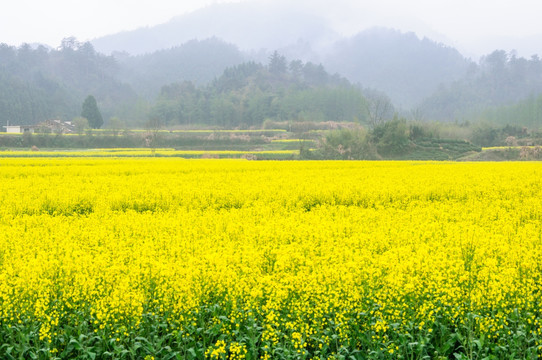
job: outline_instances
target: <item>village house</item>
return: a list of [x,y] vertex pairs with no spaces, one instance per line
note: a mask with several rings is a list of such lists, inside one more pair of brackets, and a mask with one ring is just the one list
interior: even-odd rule
[[56,120],[47,120],[36,125],[37,128],[37,132],[47,133],[64,134],[75,133],[75,127],[71,121],[67,122],[60,120],[54,119]]
[[34,125],[8,125],[2,127],[4,128],[6,133],[34,133],[35,127]]
[[4,127],[6,133],[45,133],[66,134],[75,132],[75,126],[70,122],[65,122],[61,120],[48,120],[35,125],[9,125],[9,123]]

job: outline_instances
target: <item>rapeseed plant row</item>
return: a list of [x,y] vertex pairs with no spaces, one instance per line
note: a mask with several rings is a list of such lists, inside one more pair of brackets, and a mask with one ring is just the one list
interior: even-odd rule
[[1,159],[0,172],[0,358],[253,359],[479,359],[539,358],[541,352],[542,188],[542,166],[532,163],[314,162],[197,161],[173,159]]

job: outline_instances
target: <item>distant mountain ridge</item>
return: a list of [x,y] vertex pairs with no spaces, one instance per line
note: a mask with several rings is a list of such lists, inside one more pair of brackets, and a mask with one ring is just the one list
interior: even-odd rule
[[[522,99],[542,93],[542,61],[534,55],[530,60],[519,57],[515,52],[496,51],[475,62],[463,56],[457,49],[415,34],[387,28],[370,28],[347,38],[335,33],[322,17],[293,7],[282,13],[269,2],[264,6],[246,3],[214,5],[174,19],[166,24],[108,36],[89,43],[78,43],[76,38],[66,38],[59,49],[25,45],[18,48],[0,45],[0,124],[10,121],[33,123],[55,117],[69,120],[78,115],[82,99],[89,94],[94,94],[106,117],[118,117],[132,123],[144,124],[157,101],[165,102],[162,89],[170,87],[180,90],[209,88],[210,94],[202,90],[199,95],[214,96],[212,84],[223,76],[224,72],[241,64],[254,63],[264,69],[269,66],[272,56],[282,58],[287,72],[294,76],[303,66],[336,78],[343,78],[369,100],[371,93],[391,101],[395,112],[418,119],[453,121],[468,119],[489,108],[512,105]],[[284,91],[301,84],[292,82],[283,87]],[[253,88],[242,88],[235,91],[250,92]],[[258,119],[244,122],[251,124],[262,122]],[[264,97],[266,101],[272,103],[272,97]],[[284,112],[278,118],[285,121]],[[271,118],[274,110],[266,112]],[[259,77],[267,73],[262,70]]]
[[[455,49],[427,39],[420,39],[413,33],[404,33],[393,29],[374,28],[363,31],[352,37],[346,38],[334,32],[323,16],[304,12],[295,7],[274,6],[270,3],[249,3],[245,2],[213,5],[175,18],[165,24],[107,36],[93,41],[96,50],[104,53],[125,52],[137,56],[128,62],[135,66],[143,65],[146,60],[152,59],[156,66],[145,71],[147,75],[153,74],[154,78],[174,81],[191,80],[199,83],[209,79],[180,50],[188,51],[190,47],[184,44],[197,42],[200,46],[210,38],[223,40],[222,44],[215,42],[215,46],[222,47],[223,54],[228,60],[206,58],[193,52],[202,64],[210,64],[208,71],[210,76],[218,76],[224,68],[249,60],[266,63],[270,54],[276,49],[289,60],[299,59],[306,62],[321,63],[330,72],[337,73],[366,88],[373,88],[387,93],[396,104],[405,109],[414,106],[437,89],[439,85],[460,79],[465,73],[471,62],[465,58]],[[240,52],[236,56],[231,49],[227,50],[225,44],[237,47]],[[176,55],[179,72],[168,68],[174,65]],[[160,57],[169,58],[166,62],[160,61]],[[151,91],[155,94],[158,89],[155,85]]]
[[464,57],[455,49],[435,42],[426,38],[420,39],[413,33],[403,33],[397,30],[382,28],[374,28],[362,32],[350,38],[336,42],[333,48],[324,58],[323,63],[329,71],[339,73],[353,82],[358,83],[365,87],[375,88],[386,93],[398,107],[407,108],[414,106],[426,97],[431,95],[440,85],[452,82],[462,78],[473,63]]
[[119,77],[122,81],[130,84],[139,94],[148,99],[153,99],[159,94],[162,87],[175,82],[190,81],[197,85],[205,85],[221,75],[226,68],[245,62],[246,57],[236,46],[215,38],[210,38],[205,40],[191,40],[180,46],[143,55],[135,56],[113,53],[115,57],[121,66]]
[[257,4],[249,3],[233,3],[212,5],[185,15],[178,16],[163,24],[114,34],[93,40],[92,43],[99,52],[109,54],[115,51],[124,51],[134,55],[144,54],[175,47],[194,39],[200,40],[215,37],[236,45],[242,50],[257,50],[264,48],[270,51],[297,43],[301,39],[309,42],[314,46],[319,46],[320,43],[331,42],[339,38],[327,25],[322,17],[293,9],[286,12],[280,7],[275,6],[271,3]]
[[82,101],[90,93],[100,100],[100,105],[106,118],[118,114],[121,107],[132,108],[137,96],[130,86],[118,80],[118,66],[114,59],[97,53],[89,43],[80,44],[74,41],[55,51],[38,45],[35,49],[28,45],[24,45],[17,49],[0,43],[0,124],[22,124],[26,125],[35,124],[46,120],[57,119],[71,120],[80,114]]

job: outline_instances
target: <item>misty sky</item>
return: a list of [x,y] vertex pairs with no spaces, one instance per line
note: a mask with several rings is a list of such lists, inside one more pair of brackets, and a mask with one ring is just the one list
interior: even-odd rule
[[[288,0],[288,4],[325,16],[334,29],[346,35],[351,35],[367,27],[378,25],[398,28],[404,31],[415,31],[421,36],[426,36],[470,51],[477,46],[506,47],[505,42],[512,42],[525,38],[542,35],[542,24],[541,18],[542,3],[537,0],[390,0],[367,1],[345,0]],[[18,0],[4,4],[0,13],[0,43],[19,45],[24,42],[31,43],[42,43],[57,47],[63,37],[74,36],[83,41],[113,33],[166,22],[171,18],[216,3],[241,1],[197,0],[84,0]],[[254,2],[271,0],[243,0]],[[287,0],[275,0],[274,3]]]

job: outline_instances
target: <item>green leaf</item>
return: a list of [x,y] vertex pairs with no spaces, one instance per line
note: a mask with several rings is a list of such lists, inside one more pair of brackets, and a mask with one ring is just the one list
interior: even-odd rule
[[70,347],[70,344],[74,349],[78,350],[81,350],[82,348],[81,344],[76,340],[75,339],[71,339],[69,343],[68,342],[68,347]]

